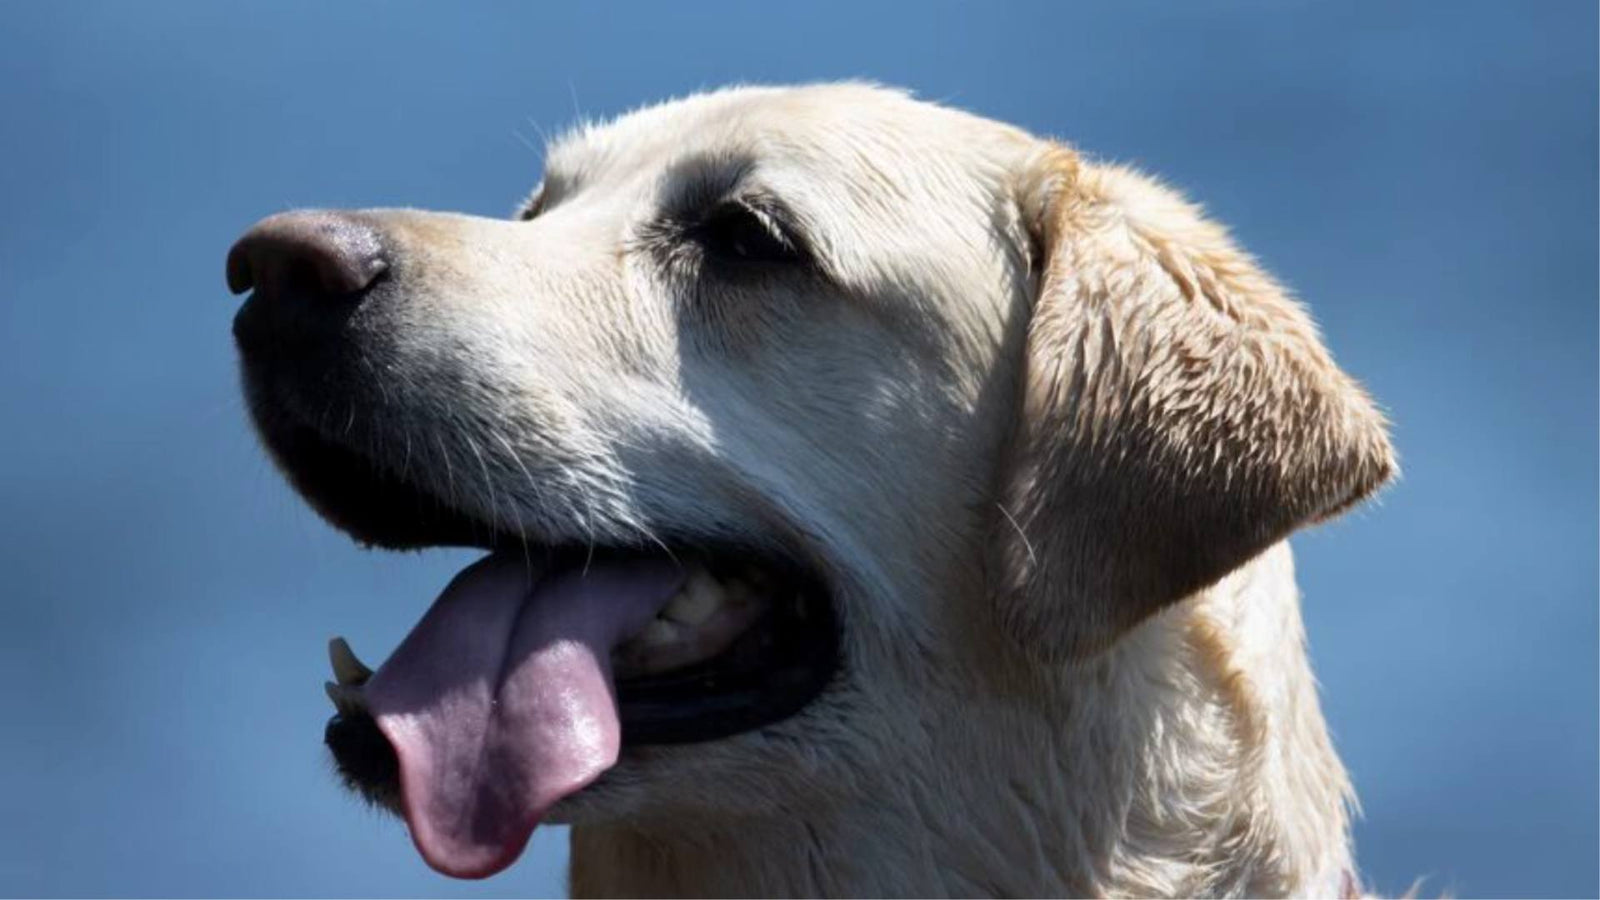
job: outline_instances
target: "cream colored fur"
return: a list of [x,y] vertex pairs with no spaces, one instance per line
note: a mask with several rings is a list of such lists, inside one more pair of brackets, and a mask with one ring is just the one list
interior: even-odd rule
[[[863,85],[742,89],[699,95],[579,130],[555,144],[531,221],[507,222],[406,211],[368,213],[400,251],[395,270],[407,300],[385,325],[393,376],[383,402],[410,412],[368,425],[374,452],[394,456],[460,505],[541,540],[652,541],[666,534],[770,540],[798,550],[829,578],[844,625],[844,667],[834,687],[800,714],[771,728],[711,744],[631,749],[603,781],[557,808],[572,827],[572,892],[581,895],[1328,895],[1350,867],[1348,779],[1329,743],[1306,656],[1287,534],[1371,494],[1394,469],[1382,421],[1360,389],[1331,362],[1304,313],[1212,224],[1158,183],[1000,124]],[[720,191],[782,201],[803,231],[813,263],[730,277],[663,236],[660,222]]]

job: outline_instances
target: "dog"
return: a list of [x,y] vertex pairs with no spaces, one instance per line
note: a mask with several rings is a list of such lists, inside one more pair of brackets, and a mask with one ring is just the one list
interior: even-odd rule
[[376,673],[336,639],[326,741],[351,788],[403,816],[426,863],[453,877],[486,877],[514,863],[538,823],[571,823],[570,889],[579,896],[1347,895],[1357,888],[1349,834],[1350,783],[1327,735],[1307,657],[1287,536],[1372,496],[1397,470],[1382,413],[1330,357],[1305,311],[1195,207],[1149,177],[1016,128],[868,84],[706,92],[577,129],[549,146],[542,184],[509,220],[396,209],[282,212],[249,228],[226,260],[230,290],[251,293],[233,322],[250,415],[272,459],[318,513],[365,545],[399,549],[465,544],[490,552],[459,575]]

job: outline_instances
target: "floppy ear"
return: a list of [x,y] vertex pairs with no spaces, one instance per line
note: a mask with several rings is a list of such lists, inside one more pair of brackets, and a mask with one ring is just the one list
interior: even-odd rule
[[1064,147],[1049,145],[1019,190],[1024,215],[1043,254],[1040,287],[1028,333],[1015,431],[1002,461],[998,517],[990,549],[1000,620],[1019,642],[1047,660],[1080,659],[1097,653],[1154,612],[1213,583],[1301,525],[1332,516],[1374,492],[1396,470],[1383,419],[1362,389],[1333,364],[1307,314],[1216,226],[1171,192],[1131,170],[1087,165]]

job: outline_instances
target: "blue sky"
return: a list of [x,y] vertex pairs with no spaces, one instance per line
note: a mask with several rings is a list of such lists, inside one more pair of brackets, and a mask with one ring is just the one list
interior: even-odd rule
[[1366,807],[1356,837],[1366,875],[1391,893],[1426,875],[1426,894],[1591,895],[1597,894],[1597,597],[1596,12],[1593,3],[869,4],[0,3],[0,437],[0,894],[495,895],[559,892],[565,834],[548,829],[516,869],[487,884],[451,883],[423,867],[399,826],[340,794],[320,749],[324,638],[342,632],[366,655],[382,658],[469,553],[366,554],[316,520],[283,486],[252,442],[238,397],[222,257],[235,235],[261,215],[295,206],[410,205],[503,216],[539,178],[541,134],[707,85],[862,77],[899,85],[1153,170],[1199,199],[1311,305],[1335,354],[1389,409],[1406,477],[1376,505],[1296,540],[1308,624],[1327,715]]

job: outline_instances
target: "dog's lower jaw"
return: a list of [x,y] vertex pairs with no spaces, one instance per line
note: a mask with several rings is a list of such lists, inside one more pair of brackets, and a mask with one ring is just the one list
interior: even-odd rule
[[[1061,675],[1053,701],[1036,715],[994,714],[994,704],[952,703],[923,731],[939,736],[939,747],[906,755],[890,772],[862,773],[854,797],[761,818],[692,816],[575,826],[572,831],[571,889],[574,896],[1268,896],[1327,893],[1327,874],[1350,872],[1346,779],[1329,743],[1301,642],[1299,614],[1288,548],[1280,544],[1209,591],[1148,622],[1097,661]],[[1281,677],[1268,701],[1238,673],[1253,671]]]

